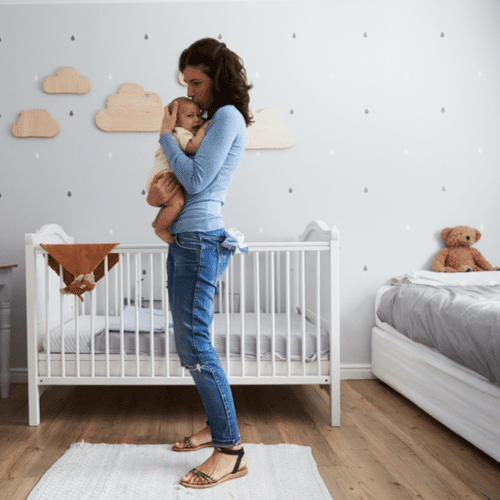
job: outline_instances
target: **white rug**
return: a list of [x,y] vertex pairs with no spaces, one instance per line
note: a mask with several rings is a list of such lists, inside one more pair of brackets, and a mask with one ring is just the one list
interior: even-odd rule
[[310,448],[291,444],[268,445],[258,444],[243,444],[250,472],[246,476],[225,482],[213,488],[197,490],[184,487],[179,484],[180,479],[192,468],[204,462],[212,453],[211,447],[188,453],[179,453],[171,450],[171,445],[92,444],[83,442],[72,444],[70,448],[43,476],[30,494],[27,500],[163,500],[192,499],[279,500],[290,499],[313,500],[332,499],[319,473]]

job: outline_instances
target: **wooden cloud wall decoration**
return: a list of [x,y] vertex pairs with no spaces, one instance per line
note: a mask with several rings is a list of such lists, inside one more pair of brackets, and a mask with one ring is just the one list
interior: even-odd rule
[[280,112],[274,109],[267,108],[257,113],[253,113],[254,123],[247,128],[246,149],[274,149],[287,148],[293,145],[296,140],[296,134],[294,130],[286,124]]
[[22,138],[29,137],[55,137],[60,131],[59,123],[51,117],[50,113],[44,109],[37,109],[36,111],[28,110],[24,110],[20,113],[17,121],[12,126],[11,131],[14,136]]
[[[254,122],[247,130],[246,149],[275,149],[288,148],[295,144],[296,138],[296,134],[294,130],[286,124],[280,112],[274,109],[267,108],[258,113],[252,113],[254,118]],[[178,71],[178,77],[179,83],[184,86],[187,86],[182,72]]]
[[78,71],[71,67],[64,67],[59,70],[57,75],[50,76],[45,79],[43,83],[43,89],[46,93],[55,94],[65,93],[74,94],[87,94],[91,89],[91,85],[88,78],[79,75]]
[[122,86],[118,93],[109,97],[107,103],[107,107],[98,112],[95,119],[97,126],[102,130],[108,132],[156,132],[160,131],[164,113],[161,99],[158,94],[151,92],[145,92],[141,85],[133,83],[129,83]]

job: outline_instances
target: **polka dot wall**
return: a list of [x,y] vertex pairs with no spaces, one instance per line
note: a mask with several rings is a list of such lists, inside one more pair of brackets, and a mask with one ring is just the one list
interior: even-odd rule
[[[70,5],[0,6],[0,65],[10,70],[0,80],[0,207],[5,248],[2,258],[18,265],[13,302],[13,329],[25,330],[23,235],[53,221],[83,242],[157,243],[151,224],[157,211],[146,203],[145,183],[158,145],[158,133],[108,133],[96,127],[95,116],[125,83],[137,83],[160,96],[164,105],[187,91],[178,81],[177,63],[180,52],[196,39],[207,35],[221,40],[242,57],[254,89],[250,90],[252,110],[276,109],[298,137],[291,148],[247,150],[231,186],[222,212],[226,227],[237,226],[249,241],[295,240],[310,220],[319,219],[341,230],[341,296],[342,364],[370,365],[369,349],[375,291],[393,276],[411,269],[427,268],[442,245],[438,234],[443,227],[464,224],[479,228],[484,236],[477,246],[491,262],[500,265],[498,211],[500,107],[500,63],[498,59],[500,6],[495,0],[486,0],[478,6],[466,0],[455,1],[452,13],[444,0],[413,2],[265,2],[212,2]],[[54,138],[15,138],[10,129],[24,110],[47,109],[61,130]],[[41,89],[45,79],[69,65],[90,79],[93,88],[85,95],[47,94]],[[14,366],[26,367],[26,348],[21,334],[13,343]],[[175,20],[190,18],[189,28]]]

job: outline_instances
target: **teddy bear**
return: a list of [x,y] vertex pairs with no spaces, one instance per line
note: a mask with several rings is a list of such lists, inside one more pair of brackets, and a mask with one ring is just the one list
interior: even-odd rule
[[77,295],[82,302],[85,301],[81,295],[86,291],[92,291],[96,286],[93,272],[85,275],[82,274],[75,278],[74,281],[64,288],[61,288],[60,291],[63,294],[72,294]]
[[470,247],[481,238],[481,234],[479,230],[466,226],[455,226],[457,227],[443,229],[440,234],[441,238],[446,242],[447,248],[440,250],[433,260],[432,266],[432,270],[436,272],[453,272],[490,271],[499,270],[499,267],[493,267],[483,256],[479,250]]

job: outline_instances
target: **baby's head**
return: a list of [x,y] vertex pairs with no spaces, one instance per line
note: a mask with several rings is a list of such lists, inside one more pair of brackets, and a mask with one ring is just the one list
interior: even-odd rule
[[173,102],[177,101],[179,105],[176,126],[180,126],[195,134],[203,123],[203,120],[201,116],[202,111],[196,103],[187,97],[180,97],[172,101],[168,108],[171,114],[173,110]]

